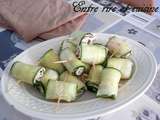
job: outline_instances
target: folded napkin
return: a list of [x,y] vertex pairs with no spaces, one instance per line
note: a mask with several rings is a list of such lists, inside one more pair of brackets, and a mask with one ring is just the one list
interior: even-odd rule
[[65,35],[70,33],[78,29],[82,26],[84,22],[86,17],[86,13],[80,12],[74,12],[72,7],[73,6],[62,0],[0,0],[0,26],[1,26],[14,31],[18,33],[22,38],[28,42],[33,40],[34,38],[39,37],[44,39],[48,39],[56,36]]

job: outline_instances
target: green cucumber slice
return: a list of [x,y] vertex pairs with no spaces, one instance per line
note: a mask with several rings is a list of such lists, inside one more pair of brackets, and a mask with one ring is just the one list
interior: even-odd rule
[[45,68],[38,66],[28,64],[17,61],[18,62],[15,62],[12,66],[10,70],[10,75],[17,80],[20,80],[31,85],[34,85],[32,84],[36,83],[36,81],[41,81],[42,78],[45,72]]
[[108,51],[103,45],[93,45],[81,44],[80,51],[80,55],[79,53],[81,61],[85,62],[83,63],[94,64],[99,64],[103,63],[106,59]]
[[118,86],[121,76],[121,75],[120,71],[112,68],[105,68],[102,72],[101,76],[101,80],[100,84],[98,88],[97,97],[101,97],[112,98],[116,98],[118,93]]
[[88,66],[85,65],[87,64],[85,64],[78,59],[75,55],[73,51],[68,48],[63,49],[60,53],[60,58],[63,62],[63,60],[67,60],[69,62],[63,63],[66,68],[70,73],[75,75],[78,76],[82,75],[86,70]]
[[46,99],[52,100],[56,100],[60,98],[62,100],[68,102],[74,101],[76,99],[77,95],[77,85],[74,83],[67,82],[61,81],[57,81],[49,80],[49,82],[47,88],[46,95]]
[[61,51],[66,48],[68,48],[72,50],[74,52],[76,52],[76,48],[77,48],[76,44],[75,44],[72,42],[68,40],[64,40],[64,42],[63,40],[60,47],[60,51]]
[[134,65],[132,61],[130,59],[118,58],[111,58],[109,59],[108,60],[107,67],[112,67],[118,69],[121,73],[121,79],[129,79],[131,77],[133,69],[132,71],[133,67],[133,65]]
[[64,67],[63,64],[59,63],[53,63],[59,61],[60,61],[58,54],[52,49],[49,50],[40,58],[39,63],[40,65],[49,69],[55,70],[56,71],[60,74],[61,73],[64,71]]
[[111,52],[113,56],[118,57],[128,58],[131,54],[131,49],[129,45],[126,41],[122,40],[115,36],[112,37],[108,39],[110,40],[106,43],[108,44],[106,45],[109,50],[110,54]]

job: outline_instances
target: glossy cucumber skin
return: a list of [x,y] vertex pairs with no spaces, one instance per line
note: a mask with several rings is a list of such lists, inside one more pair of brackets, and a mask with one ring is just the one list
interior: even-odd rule
[[47,88],[46,95],[46,99],[52,100],[56,100],[60,98],[61,100],[65,101],[70,102],[75,100],[77,96],[77,85],[75,83],[71,83],[62,81],[57,81],[49,80],[49,82]]
[[86,88],[85,84],[80,80],[76,77],[78,76],[74,76],[67,71],[63,72],[60,76],[60,80],[62,81],[69,82],[77,84],[77,91],[80,92],[81,92],[82,88],[84,91]]
[[101,78],[101,82],[98,89],[97,96],[98,97],[103,97],[112,98],[116,98],[118,91],[118,86],[121,76],[121,75],[120,71],[117,70],[113,68],[105,68],[102,72]]
[[134,65],[132,61],[130,59],[118,58],[111,58],[109,59],[108,60],[106,68],[107,67],[112,67],[119,70],[121,73],[121,79],[129,79],[131,77],[133,69],[132,71],[133,67],[133,65]]
[[83,61],[85,63],[92,64],[90,65],[95,64],[99,64],[103,63],[106,59],[108,51],[105,47],[101,45],[97,45],[91,44],[90,45],[86,44],[81,44],[80,51],[80,57],[81,61]]
[[65,70],[63,64],[59,63],[58,64],[53,62],[60,61],[58,54],[52,49],[51,49],[49,50],[40,58],[39,63],[40,65],[49,69],[52,69],[56,71],[60,74],[61,73]]
[[87,65],[86,67],[86,64],[80,61],[75,55],[73,51],[68,48],[66,48],[62,50],[60,54],[60,59],[62,60],[66,60],[69,62],[63,63],[66,69],[72,74],[77,75],[75,73],[77,69],[81,67],[85,69],[84,70],[85,72],[88,67]]
[[31,65],[20,62],[15,62],[12,66],[10,70],[10,72],[11,76],[17,80],[20,80],[31,85],[33,85],[33,81],[34,81],[36,75],[42,67],[38,66]]

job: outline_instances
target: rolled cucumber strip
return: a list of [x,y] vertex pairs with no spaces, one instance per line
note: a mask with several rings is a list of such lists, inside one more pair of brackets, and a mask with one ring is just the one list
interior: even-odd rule
[[44,76],[45,70],[45,68],[43,67],[32,65],[24,63],[18,61],[16,62],[12,65],[12,66],[10,70],[10,75],[17,80],[18,80],[22,81],[31,85],[35,84],[37,81],[41,81],[43,76]]
[[118,85],[121,77],[121,73],[120,71],[113,68],[105,68],[102,72],[101,76],[101,80],[100,84],[98,88],[97,97],[102,97],[115,99],[117,97],[118,91]]
[[84,44],[93,44],[93,43],[95,40],[95,35],[91,33],[88,33],[84,34],[79,43],[79,45]]
[[106,68],[107,67],[112,67],[118,69],[121,73],[121,79],[129,79],[131,77],[133,69],[132,71],[133,67],[133,65],[134,65],[132,61],[130,59],[116,58],[111,58],[109,59],[108,60]]
[[60,61],[58,54],[52,49],[48,50],[40,59],[39,62],[40,65],[49,69],[51,69],[57,71],[59,74],[63,72],[64,71],[64,67],[63,64],[59,63],[55,63],[55,62]]
[[72,33],[69,38],[70,39],[76,44],[79,45],[80,42],[82,38],[86,33],[87,32],[80,31],[76,31]]
[[79,95],[83,94],[86,89],[86,87],[84,83],[75,76],[74,76],[67,71],[63,72],[60,76],[60,80],[63,81],[67,82],[76,83],[77,85],[77,89],[78,95]]
[[42,82],[46,90],[48,83],[48,81],[51,80],[58,80],[59,77],[57,72],[53,70],[49,69],[47,69],[42,79]]
[[131,49],[128,43],[125,41],[115,36],[112,37],[108,39],[110,40],[106,43],[108,44],[106,45],[109,50],[110,54],[111,52],[113,56],[117,57],[121,57],[126,58],[130,56],[131,54]]
[[84,73],[84,71],[89,67],[85,65],[87,64],[85,64],[78,59],[75,55],[73,51],[68,48],[63,49],[60,53],[60,59],[63,61],[64,60],[69,62],[63,63],[66,68],[70,73],[74,75],[79,76]]
[[70,102],[75,100],[77,96],[77,85],[74,83],[67,82],[61,81],[59,81],[49,80],[46,93],[46,99],[53,100],[61,99],[61,100],[65,101]]
[[100,44],[96,45],[98,44],[94,45],[95,44],[89,45],[85,44],[81,44],[80,49],[80,55],[79,53],[81,61],[83,61],[85,63],[92,64],[90,65],[95,64],[99,64],[103,63],[106,59],[108,51],[103,45],[98,45]]
[[87,79],[86,85],[88,89],[89,90],[93,92],[97,92],[99,84],[101,79],[100,80],[101,76],[101,73],[103,69],[103,66],[99,65],[94,66],[96,67],[92,67],[89,73],[89,75]]
[[89,44],[93,44],[93,42],[94,42],[96,37],[95,36],[93,33],[84,32],[80,31],[75,31],[77,32],[73,32],[70,36],[70,40],[71,39],[78,45],[80,45],[82,43]]
[[76,52],[76,49],[77,45],[71,41],[69,40],[65,40],[61,43],[60,50],[60,51],[66,48],[68,48],[72,50],[74,52]]

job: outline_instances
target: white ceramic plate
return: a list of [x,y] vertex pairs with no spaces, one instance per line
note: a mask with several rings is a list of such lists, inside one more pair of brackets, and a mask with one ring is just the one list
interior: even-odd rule
[[[26,63],[35,64],[38,59],[49,49],[52,48],[58,50],[60,44],[63,40],[67,38],[67,36],[58,38],[52,39],[34,46],[28,49],[16,57],[6,68],[3,74],[2,79],[2,92],[5,98],[9,104],[14,106],[17,110],[32,117],[37,118],[48,120],[65,120],[70,119],[70,120],[94,118],[114,112],[119,109],[132,102],[141,95],[148,89],[156,75],[157,67],[156,61],[154,57],[150,51],[137,42],[121,36],[117,36],[128,41],[132,48],[133,52],[132,58],[136,64],[135,71],[131,79],[120,88],[119,91],[118,96],[116,100],[105,99],[99,98],[95,98],[93,94],[87,92],[83,95],[81,99],[76,102],[70,103],[61,103],[59,107],[58,111],[55,111],[57,104],[53,102],[49,102],[44,100],[31,88],[27,86],[21,85],[17,85],[15,81],[9,74],[10,68],[14,61],[21,61]],[[106,43],[108,38],[114,35],[109,34],[105,34],[97,33],[96,37],[99,43]],[[12,88],[9,91],[8,88]]]

